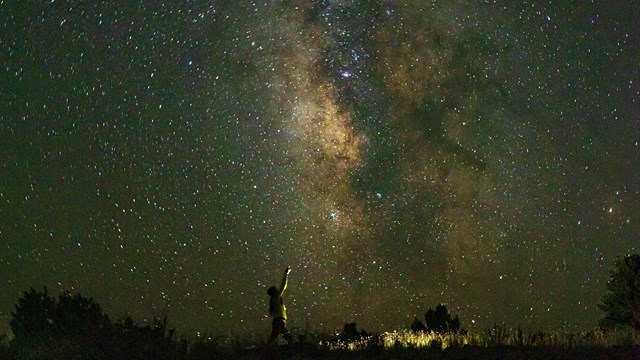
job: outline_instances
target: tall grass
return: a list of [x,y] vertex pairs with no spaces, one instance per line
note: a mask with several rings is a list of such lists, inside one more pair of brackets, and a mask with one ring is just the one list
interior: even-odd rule
[[347,342],[338,340],[321,342],[320,347],[332,350],[365,350],[377,348],[386,350],[397,349],[423,349],[442,350],[450,348],[475,347],[517,346],[524,347],[543,347],[568,349],[577,348],[604,348],[640,346],[640,334],[632,329],[626,329],[606,332],[598,330],[576,333],[552,332],[536,332],[526,333],[520,329],[511,330],[501,326],[496,326],[481,333],[443,333],[403,330],[383,333],[383,334],[364,337],[355,341]]

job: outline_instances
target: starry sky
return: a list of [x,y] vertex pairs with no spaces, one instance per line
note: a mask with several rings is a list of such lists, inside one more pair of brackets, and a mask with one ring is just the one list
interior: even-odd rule
[[429,308],[443,302],[469,330],[482,330],[498,322],[527,329],[592,329],[602,315],[596,306],[616,258],[640,249],[640,2],[579,1],[433,0],[197,1],[0,1],[0,329],[6,329],[21,291],[46,286],[53,295],[65,289],[94,299],[115,321],[128,314],[141,323],[167,310],[171,325],[184,334],[207,333],[266,334],[270,328],[266,288],[279,282],[286,264],[293,267],[285,299],[292,329],[334,330],[351,321],[372,332],[406,328]]

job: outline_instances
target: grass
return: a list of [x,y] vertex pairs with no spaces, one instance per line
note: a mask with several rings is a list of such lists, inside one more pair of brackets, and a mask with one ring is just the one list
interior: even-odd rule
[[512,330],[499,326],[495,326],[483,332],[475,334],[469,333],[452,333],[418,332],[407,330],[388,332],[378,335],[374,335],[349,342],[337,340],[320,342],[320,346],[330,350],[345,350],[356,351],[376,348],[385,350],[398,349],[420,349],[443,350],[452,348],[473,347],[480,348],[503,347],[507,346],[516,347],[540,347],[569,349],[581,347],[590,348],[640,347],[640,334],[632,329],[624,329],[606,332],[599,330],[577,333],[570,333],[556,332],[546,333],[538,331],[526,334],[520,329]]
[[440,359],[519,359],[524,358],[547,359],[640,359],[640,334],[632,329],[626,329],[606,332],[598,330],[576,333],[552,332],[536,332],[526,333],[519,328],[511,329],[497,325],[480,333],[454,333],[416,332],[408,330],[395,331],[364,337],[354,341],[346,342],[338,339],[321,341],[318,349],[325,352],[317,358],[338,358],[351,359],[370,358],[389,359],[393,358],[406,359],[423,359],[427,358]]

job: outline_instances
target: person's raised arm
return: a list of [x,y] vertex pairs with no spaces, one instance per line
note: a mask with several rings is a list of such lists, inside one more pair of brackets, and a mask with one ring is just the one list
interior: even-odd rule
[[288,281],[288,275],[291,271],[291,267],[289,266],[288,266],[285,271],[283,277],[281,285],[279,290],[280,294],[281,297],[287,287]]

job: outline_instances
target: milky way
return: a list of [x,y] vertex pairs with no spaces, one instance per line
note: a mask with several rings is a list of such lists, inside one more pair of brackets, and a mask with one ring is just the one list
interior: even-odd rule
[[346,1],[264,2],[185,1],[177,5],[106,2],[98,5],[59,1],[19,6],[0,1],[3,76],[0,82],[0,270],[3,294],[0,304],[0,321],[5,331],[20,291],[46,286],[52,294],[66,289],[95,299],[113,319],[130,314],[141,323],[164,311],[181,333],[237,333],[263,336],[269,331],[266,288],[276,283],[286,264],[293,267],[286,299],[292,329],[333,330],[355,320],[362,329],[381,331],[403,328],[441,302],[461,318],[463,328],[480,330],[498,323],[529,328],[593,328],[601,314],[596,306],[616,257],[638,251],[640,228],[640,102],[638,5],[573,4],[569,9],[549,3],[488,1]]

